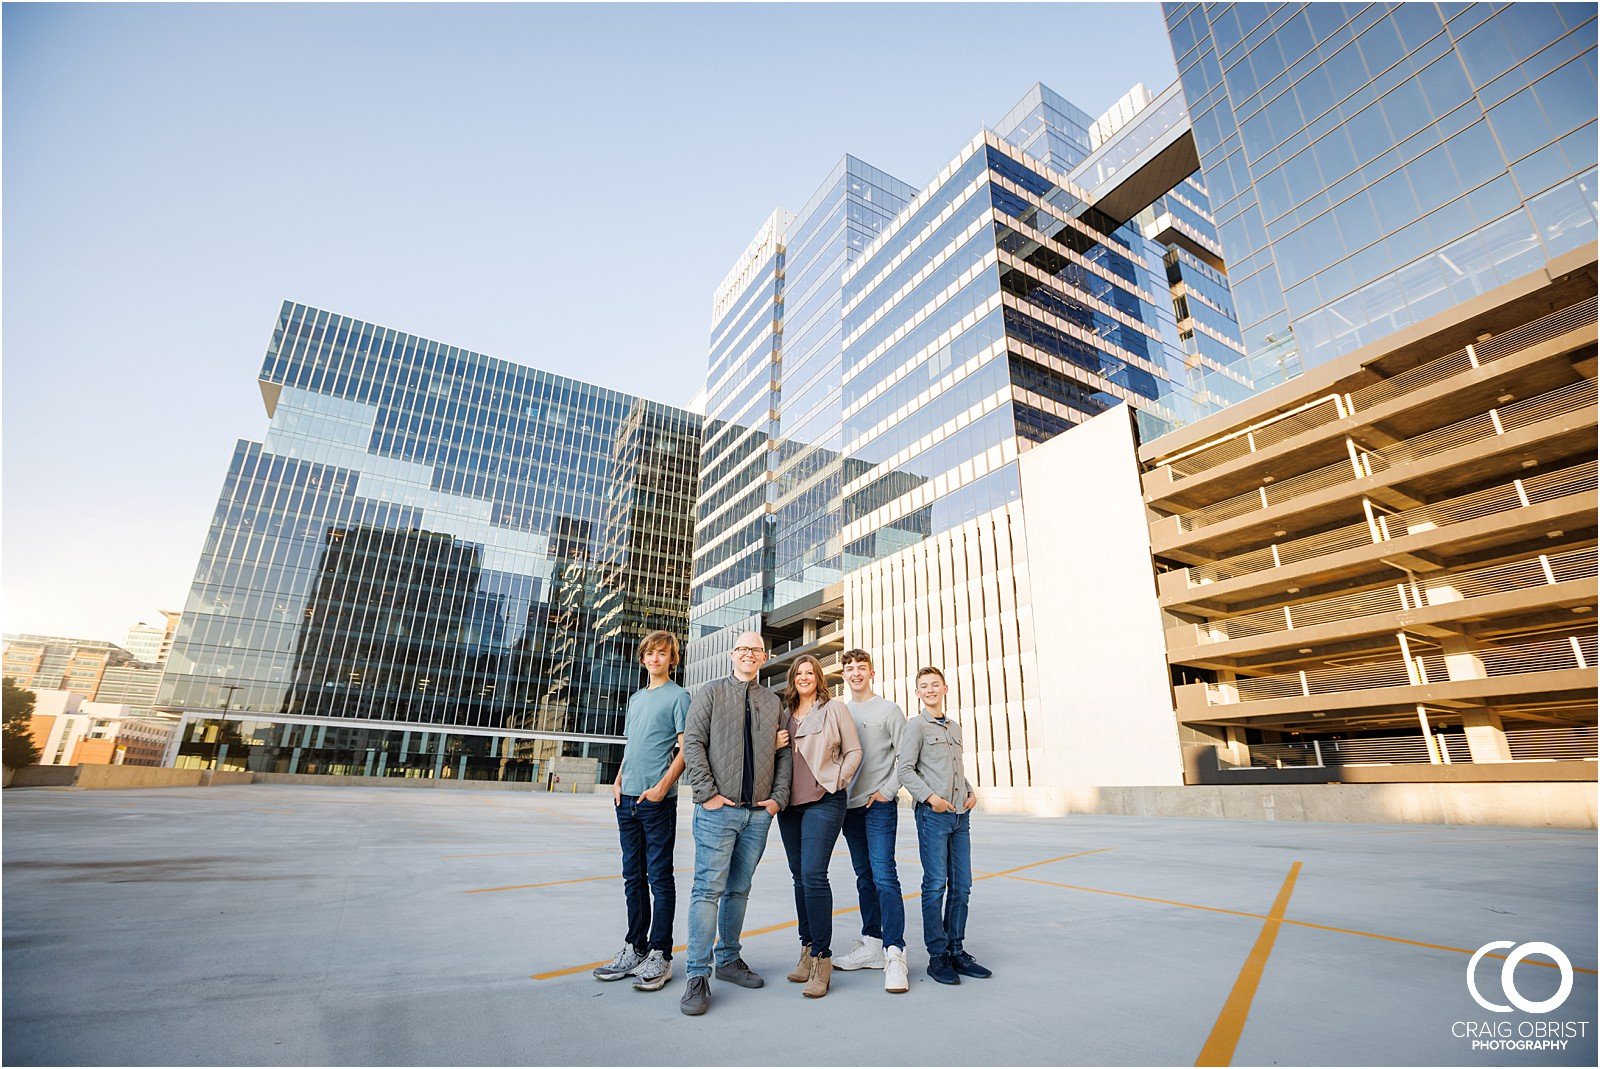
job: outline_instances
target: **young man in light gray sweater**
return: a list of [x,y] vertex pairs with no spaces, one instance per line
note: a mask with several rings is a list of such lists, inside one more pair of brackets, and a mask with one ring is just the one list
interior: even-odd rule
[[854,648],[843,655],[843,675],[849,690],[847,705],[861,741],[864,757],[850,788],[843,830],[856,876],[863,937],[849,953],[835,959],[833,967],[838,970],[885,969],[885,991],[904,994],[909,987],[904,935],[905,915],[895,858],[898,817],[898,750],[907,719],[899,706],[873,692],[874,667],[868,652]]

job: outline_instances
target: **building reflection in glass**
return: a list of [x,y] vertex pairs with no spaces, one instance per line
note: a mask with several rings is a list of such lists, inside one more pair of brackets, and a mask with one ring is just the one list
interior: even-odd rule
[[535,779],[556,756],[591,756],[613,775],[626,696],[643,681],[633,645],[650,628],[685,632],[693,497],[698,475],[699,418],[691,413],[304,307],[286,304],[260,377],[272,423],[263,442],[239,442],[210,527],[157,705],[186,719],[170,761],[207,768],[226,744],[224,766],[256,770]]

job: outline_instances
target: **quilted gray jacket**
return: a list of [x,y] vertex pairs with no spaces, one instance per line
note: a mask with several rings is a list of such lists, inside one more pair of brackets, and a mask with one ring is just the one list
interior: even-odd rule
[[779,698],[756,682],[746,684],[730,676],[704,685],[693,695],[684,732],[683,752],[687,777],[691,785],[694,803],[702,804],[718,794],[737,802],[741,795],[744,756],[743,741],[745,694],[748,689],[751,698],[754,783],[752,802],[774,799],[781,808],[787,805],[790,791],[792,758],[790,749],[775,750],[777,735],[785,720]]

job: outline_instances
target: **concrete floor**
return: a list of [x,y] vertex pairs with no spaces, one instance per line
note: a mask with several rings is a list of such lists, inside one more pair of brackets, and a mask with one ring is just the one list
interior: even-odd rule
[[[6,790],[4,797],[4,1061],[8,1064],[913,1064],[1196,1064],[1399,1064],[1596,1064],[1596,837],[1589,832],[1160,820],[1114,817],[1031,818],[976,814],[970,948],[997,975],[945,989],[925,977],[917,900],[907,902],[914,983],[906,996],[885,995],[880,973],[838,974],[830,997],[810,1002],[782,978],[796,956],[790,884],[775,831],[752,894],[744,956],[770,983],[756,992],[714,983],[711,1014],[695,1020],[678,1014],[684,954],[668,989],[650,995],[593,980],[587,970],[620,945],[623,925],[614,828],[608,798],[433,790],[255,786],[143,791]],[[1472,950],[1494,939],[1554,942],[1579,970],[1567,1003],[1544,1015],[1488,1013],[1469,998],[1464,975]],[[1557,1051],[1476,1051],[1456,1031],[1481,1021],[1584,1032]],[[853,882],[842,842],[833,867],[841,951],[857,932]],[[1514,973],[1523,999],[1548,999],[1560,975],[1531,958]],[[683,942],[692,849],[686,810],[680,823],[678,941]],[[908,818],[901,825],[902,882],[917,891],[916,836]],[[1477,971],[1484,996],[1501,1002],[1500,961],[1486,959]]]

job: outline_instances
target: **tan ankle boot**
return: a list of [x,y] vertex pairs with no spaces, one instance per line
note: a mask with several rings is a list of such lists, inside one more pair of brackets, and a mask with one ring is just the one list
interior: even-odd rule
[[810,978],[803,991],[804,996],[808,998],[822,998],[828,993],[833,966],[832,957],[827,958],[813,958],[813,968]]
[[807,983],[812,974],[812,964],[816,960],[810,948],[803,946],[796,968],[787,975],[788,981],[796,983]]

